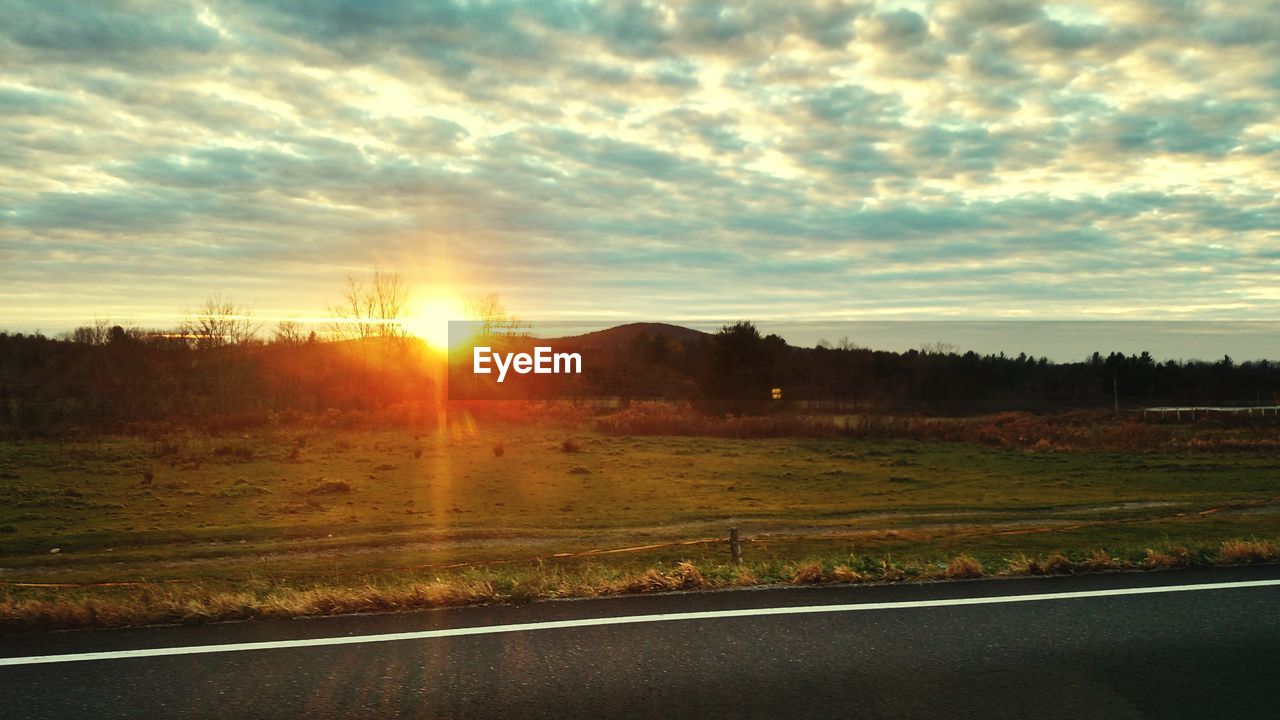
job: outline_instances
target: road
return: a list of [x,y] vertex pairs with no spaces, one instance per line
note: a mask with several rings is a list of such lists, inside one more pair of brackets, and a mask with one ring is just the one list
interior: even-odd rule
[[1280,718],[1280,565],[1242,568],[879,586],[785,588],[552,602],[379,615],[178,627],[69,632],[0,637],[0,718],[366,718],[399,717],[450,718]]

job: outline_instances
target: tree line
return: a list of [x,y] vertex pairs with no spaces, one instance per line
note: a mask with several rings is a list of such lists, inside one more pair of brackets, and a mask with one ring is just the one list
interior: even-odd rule
[[252,307],[218,294],[185,311],[176,328],[147,330],[131,323],[99,319],[52,339],[43,335],[0,332],[0,427],[30,432],[66,426],[100,427],[139,422],[173,422],[186,424],[239,426],[260,423],[272,413],[383,410],[392,406],[433,404],[440,396],[439,377],[424,346],[409,337],[403,319],[410,292],[399,274],[376,271],[366,278],[349,277],[338,302],[329,307],[330,320],[309,329],[297,320],[281,320],[267,333]]
[[1238,363],[1228,356],[1214,362],[1157,360],[1148,352],[1133,354],[1095,352],[1081,362],[1058,363],[1028,355],[980,354],[937,345],[900,352],[866,349],[845,341],[836,346],[823,342],[812,348],[791,347],[778,335],[762,335],[751,322],[738,322],[705,337],[675,341],[656,333],[639,333],[584,378],[585,391],[636,398],[678,398],[696,401],[713,412],[748,413],[801,405],[807,409],[861,412],[891,411],[948,414],[968,414],[1009,410],[1045,411],[1120,406],[1277,404],[1280,400],[1280,364],[1265,360]]
[[[261,423],[273,416],[358,413],[402,417],[432,416],[446,398],[445,361],[394,321],[403,315],[407,293],[398,276],[376,273],[370,279],[349,281],[326,332],[305,331],[285,320],[265,339],[251,310],[217,295],[188,313],[184,322],[171,331],[150,331],[100,320],[59,337],[0,332],[0,428],[24,433],[69,426],[108,427],[141,422],[163,422],[227,428]],[[712,413],[758,413],[797,407],[812,411],[966,414],[1008,410],[1043,411],[1121,406],[1275,403],[1280,395],[1280,365],[1266,360],[1237,363],[1227,356],[1215,362],[1158,361],[1149,354],[1094,353],[1082,362],[1060,363],[1030,356],[984,355],[937,346],[903,352],[871,350],[846,342],[799,349],[776,335],[762,335],[752,323],[740,321],[711,334],[688,333],[676,339],[657,330],[611,335],[589,351],[582,376],[543,378],[541,397],[578,398],[664,399],[691,402]],[[472,302],[472,311],[486,331],[515,335],[521,324],[504,311],[495,295]]]

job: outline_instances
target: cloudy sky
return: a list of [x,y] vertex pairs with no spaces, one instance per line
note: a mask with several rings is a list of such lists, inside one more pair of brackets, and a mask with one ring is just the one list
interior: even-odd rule
[[334,0],[259,2],[0,2],[0,327],[60,331],[99,315],[163,326],[216,290],[255,307],[261,318],[320,316],[348,275],[379,267],[405,273],[420,296],[499,291],[509,306],[527,317],[835,319],[914,318],[1280,318],[1280,2],[915,2],[467,3]]

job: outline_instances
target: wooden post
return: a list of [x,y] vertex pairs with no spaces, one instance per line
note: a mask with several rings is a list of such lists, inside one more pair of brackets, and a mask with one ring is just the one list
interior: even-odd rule
[[1119,417],[1118,392],[1118,384],[1117,375],[1113,373],[1113,392],[1114,414],[1115,416]]
[[737,565],[741,565],[741,549],[739,537],[739,531],[737,527],[731,527],[730,532],[729,541],[731,556],[733,564]]

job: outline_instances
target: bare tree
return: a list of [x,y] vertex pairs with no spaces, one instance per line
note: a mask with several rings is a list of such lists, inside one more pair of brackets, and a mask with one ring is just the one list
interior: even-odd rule
[[273,342],[281,344],[294,345],[301,344],[307,340],[307,336],[299,322],[291,320],[280,320],[276,325],[273,335]]
[[109,341],[112,323],[109,319],[95,318],[91,324],[79,327],[67,334],[67,339],[73,342],[91,345],[105,345]]
[[193,310],[189,308],[180,327],[184,337],[198,349],[204,349],[250,343],[256,336],[261,325],[254,320],[252,307],[241,306],[217,293],[207,299],[204,304]]
[[369,280],[361,280],[348,276],[340,303],[329,307],[334,319],[330,326],[331,333],[339,339],[363,339],[373,337],[404,337],[408,332],[403,322],[403,315],[408,299],[408,289],[399,273],[385,273],[376,269]]
[[961,347],[953,343],[942,341],[937,341],[929,343],[921,344],[920,351],[925,354],[935,354],[939,355],[958,354]]
[[522,322],[506,311],[497,293],[491,293],[471,298],[466,304],[466,313],[476,325],[476,335],[481,336],[505,335],[514,336],[527,329],[527,324]]

